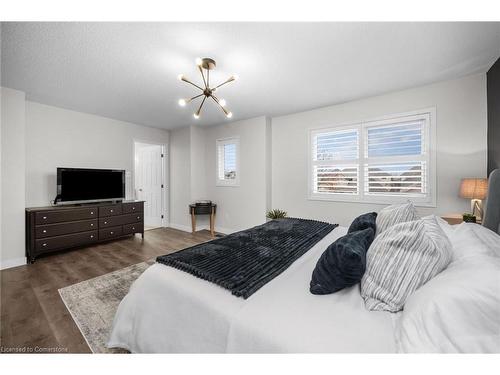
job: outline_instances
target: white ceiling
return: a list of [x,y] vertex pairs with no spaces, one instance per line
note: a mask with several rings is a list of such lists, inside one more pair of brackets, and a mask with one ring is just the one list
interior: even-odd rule
[[177,74],[182,73],[196,82],[202,81],[194,63],[195,57],[213,57],[217,62],[217,69],[210,74],[213,82],[221,80],[236,72],[241,79],[221,88],[217,95],[225,99],[234,115],[231,121],[263,115],[276,116],[338,103],[480,72],[485,72],[500,55],[500,23],[2,23],[1,85],[25,91],[29,100],[140,124],[169,129],[193,124],[210,125],[228,121],[214,103],[207,102],[198,121],[191,117],[196,108],[193,104],[182,108],[177,105],[178,99],[197,93],[193,87],[177,80]]

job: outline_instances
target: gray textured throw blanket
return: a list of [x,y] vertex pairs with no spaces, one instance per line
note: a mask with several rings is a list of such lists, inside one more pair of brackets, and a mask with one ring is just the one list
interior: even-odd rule
[[157,257],[157,262],[173,267],[214,283],[231,291],[233,295],[246,299],[268,282],[288,268],[291,264],[315,245],[321,239],[339,225],[310,220],[291,218],[273,220],[264,224],[205,243],[201,244],[170,254]]

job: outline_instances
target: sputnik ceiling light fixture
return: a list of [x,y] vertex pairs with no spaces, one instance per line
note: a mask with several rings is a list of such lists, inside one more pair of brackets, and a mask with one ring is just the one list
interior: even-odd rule
[[[200,117],[201,110],[207,98],[213,99],[220,107],[228,119],[232,117],[232,113],[225,107],[227,102],[223,99],[220,99],[214,94],[217,89],[222,86],[238,79],[237,75],[233,75],[220,84],[212,88],[210,86],[210,70],[213,70],[216,66],[216,62],[210,58],[196,58],[196,64],[203,78],[204,88],[199,86],[191,81],[181,74],[178,77],[179,80],[186,82],[192,85],[202,91],[202,93],[187,99],[180,99],[177,103],[181,106],[186,106],[186,104],[198,98],[203,97],[197,111],[193,115],[196,120]],[[205,78],[204,70],[206,70],[206,76]]]

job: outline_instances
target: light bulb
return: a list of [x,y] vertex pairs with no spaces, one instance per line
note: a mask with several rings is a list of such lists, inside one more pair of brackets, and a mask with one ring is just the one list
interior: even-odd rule
[[196,113],[194,113],[193,116],[195,119],[199,119],[200,116]]
[[184,75],[183,74],[179,74],[177,78],[178,78],[178,80],[182,81],[184,77]]
[[233,116],[232,112],[228,112],[226,115],[227,118],[231,118]]
[[198,57],[199,58],[196,58],[195,62],[197,66],[201,66],[203,61],[202,60],[202,59]]
[[226,106],[226,103],[225,99],[220,99],[219,103],[222,107]]
[[187,105],[185,104],[187,103],[185,99],[179,99],[178,104],[183,107],[183,106]]

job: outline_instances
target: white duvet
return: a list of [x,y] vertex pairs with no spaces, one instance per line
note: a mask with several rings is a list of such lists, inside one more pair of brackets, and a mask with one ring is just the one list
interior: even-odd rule
[[409,297],[402,313],[367,311],[360,295],[359,284],[331,295],[313,295],[308,291],[311,275],[318,259],[327,246],[346,233],[346,228],[338,227],[330,233],[280,275],[267,284],[246,300],[233,296],[229,291],[192,275],[161,264],[154,264],[140,276],[118,308],[108,346],[125,348],[132,352],[199,353],[249,352],[254,353],[301,352],[500,352],[500,236],[476,224],[464,224],[453,226],[440,222],[453,245],[454,259],[449,267],[425,284]]
[[308,291],[311,275],[318,259],[327,246],[346,233],[346,228],[338,227],[331,232],[281,274],[263,287],[246,300],[234,296],[227,290],[192,275],[161,264],[155,264],[145,271],[133,285],[129,293],[119,305],[108,346],[125,348],[132,352],[151,353],[157,352],[168,353],[183,352],[208,353],[241,352],[395,352],[393,315],[386,312],[371,312],[365,309],[358,285],[331,295],[321,296],[313,295]]
[[398,351],[403,352],[446,353],[500,353],[500,236],[477,224],[463,223],[456,226],[440,223],[453,244],[453,260],[447,268],[412,294],[406,302],[403,313],[397,323],[396,336]]

